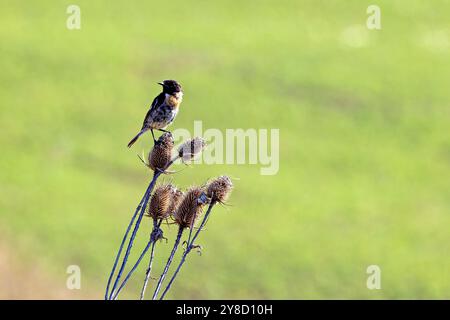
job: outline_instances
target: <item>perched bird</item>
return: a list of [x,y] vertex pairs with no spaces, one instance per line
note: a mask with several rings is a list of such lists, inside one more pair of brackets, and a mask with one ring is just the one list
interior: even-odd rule
[[138,139],[142,134],[149,130],[151,131],[155,145],[156,141],[153,130],[157,130],[167,132],[169,132],[164,129],[173,122],[178,112],[182,100],[183,94],[181,86],[177,81],[173,80],[163,80],[165,81],[157,83],[163,87],[163,91],[153,100],[150,110],[146,114],[141,131],[127,144],[129,149]]

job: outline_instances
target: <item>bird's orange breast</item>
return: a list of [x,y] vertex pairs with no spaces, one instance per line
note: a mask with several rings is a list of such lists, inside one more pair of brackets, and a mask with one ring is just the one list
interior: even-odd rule
[[166,104],[172,108],[174,109],[178,108],[181,103],[182,99],[182,97],[177,97],[172,95],[168,95],[166,98]]

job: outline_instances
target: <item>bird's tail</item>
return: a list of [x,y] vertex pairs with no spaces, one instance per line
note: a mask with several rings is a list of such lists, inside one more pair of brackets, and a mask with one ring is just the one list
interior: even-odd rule
[[143,129],[128,143],[127,147],[128,146],[129,149],[138,139],[146,130],[147,129]]

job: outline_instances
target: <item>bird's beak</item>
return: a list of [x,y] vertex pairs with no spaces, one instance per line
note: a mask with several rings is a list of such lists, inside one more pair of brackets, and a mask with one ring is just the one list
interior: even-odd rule
[[160,82],[156,83],[162,86],[164,86],[164,83]]

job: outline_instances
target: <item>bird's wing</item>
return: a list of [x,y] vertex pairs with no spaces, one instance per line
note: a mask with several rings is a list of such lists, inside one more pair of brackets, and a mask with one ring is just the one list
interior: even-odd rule
[[146,125],[146,124],[153,113],[158,107],[159,106],[163,104],[165,100],[165,95],[164,93],[160,93],[153,101],[150,108],[145,117],[143,124],[143,129]]

